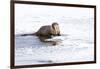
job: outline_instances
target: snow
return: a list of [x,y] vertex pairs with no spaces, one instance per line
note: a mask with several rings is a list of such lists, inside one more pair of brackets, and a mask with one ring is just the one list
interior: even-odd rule
[[[24,5],[16,4],[15,7],[16,7],[15,10],[15,65],[20,65],[41,64],[45,64],[50,63],[48,64],[55,63],[73,62],[89,61],[93,61],[94,59],[94,26],[93,9],[81,8],[60,7],[52,6],[46,6],[28,5]],[[22,34],[33,33],[37,31],[41,26],[46,25],[51,25],[53,21],[54,22],[60,23],[59,24],[62,36],[58,36],[54,37],[51,39],[46,39],[49,40],[58,40],[59,42],[59,44],[55,45],[55,46],[50,43],[45,43],[41,42],[37,36],[16,36]],[[43,9],[40,9],[41,8]]]

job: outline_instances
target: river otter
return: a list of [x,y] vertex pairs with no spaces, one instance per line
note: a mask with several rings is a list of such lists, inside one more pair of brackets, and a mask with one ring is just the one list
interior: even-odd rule
[[52,37],[53,36],[60,36],[60,34],[61,36],[59,27],[58,23],[54,23],[51,25],[46,25],[41,27],[36,33],[32,34],[24,34],[21,36],[31,35],[35,35],[39,37],[40,41],[45,42],[50,42],[54,44],[52,45],[56,45],[56,42],[52,41],[44,41],[47,39]]
[[41,36],[47,36],[45,37],[49,36],[47,37],[56,36],[60,36],[60,31],[58,23],[54,23],[51,25],[46,25],[41,27],[36,33],[28,34],[22,34],[22,36],[32,35]]

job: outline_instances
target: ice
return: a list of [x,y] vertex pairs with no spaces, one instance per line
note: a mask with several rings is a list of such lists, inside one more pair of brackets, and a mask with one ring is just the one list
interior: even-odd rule
[[[59,14],[55,15],[49,12],[47,15],[47,12],[42,14],[42,11],[40,16],[40,12],[39,15],[34,14],[33,15],[34,11],[25,11],[25,7],[23,7],[24,12],[21,11],[22,7],[20,10],[21,12],[16,11],[15,14],[15,65],[27,65],[34,64],[32,65],[39,64],[49,64],[56,63],[73,62],[89,61],[93,61],[94,59],[94,26],[93,27],[94,23],[93,18],[91,15],[89,18],[85,17],[82,18],[78,17],[77,18],[69,17],[68,16],[63,14]],[[38,37],[34,35],[35,36],[17,36],[21,34],[35,33],[41,26],[46,25],[51,25],[53,21],[54,23],[55,21],[59,24],[61,32],[61,36],[57,36],[52,38],[53,39],[47,39],[47,41],[53,41],[51,40],[57,41],[60,43],[56,45],[55,46],[50,43],[44,43],[40,41]],[[14,10],[18,10],[19,7],[18,7]],[[28,6],[27,10],[29,8]]]
[[[51,41],[53,40],[57,41],[55,40],[59,40],[61,42],[58,45],[54,46],[51,44],[41,42],[37,36],[15,36],[15,41],[16,39],[15,43],[16,49],[15,58],[16,56],[15,61],[16,65],[21,65],[25,64],[23,65],[33,64],[37,64],[56,63],[71,62],[89,61],[93,61],[94,59],[94,41],[93,43],[92,34],[91,36],[87,36],[91,34],[87,34],[87,31],[84,35],[80,33],[80,34],[78,33],[79,36],[75,35],[77,34],[72,32],[71,34],[59,36],[53,37],[52,39],[46,39],[50,41],[51,40]],[[75,29],[73,26],[74,30],[78,28],[76,27]],[[84,32],[84,30],[81,30],[81,32]],[[64,31],[67,33],[69,32]],[[90,29],[89,30],[90,32]],[[90,38],[92,39],[89,39]]]

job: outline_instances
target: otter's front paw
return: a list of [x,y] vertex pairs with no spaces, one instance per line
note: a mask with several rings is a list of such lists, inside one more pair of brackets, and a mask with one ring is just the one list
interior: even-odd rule
[[61,34],[58,34],[58,36],[61,36]]

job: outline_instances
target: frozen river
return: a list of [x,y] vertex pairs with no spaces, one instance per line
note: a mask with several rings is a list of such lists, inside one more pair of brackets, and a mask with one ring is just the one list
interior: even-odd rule
[[[65,23],[59,24],[63,27],[60,27],[64,29],[60,30],[63,32],[65,32],[63,33],[67,35],[65,35],[53,37],[52,39],[57,39],[62,41],[57,45],[55,46],[50,43],[45,43],[41,42],[37,36],[17,36],[16,34],[15,39],[15,57],[16,57],[15,59],[16,65],[27,64],[25,65],[30,64],[37,64],[54,63],[68,62],[85,61],[93,61],[94,59],[94,48],[93,35],[91,35],[92,33],[91,28],[92,30],[91,25],[87,24],[88,28],[84,26],[86,24],[80,24],[74,25],[70,23],[71,24],[63,24]],[[64,26],[68,28],[67,30],[63,28],[65,27]]]

